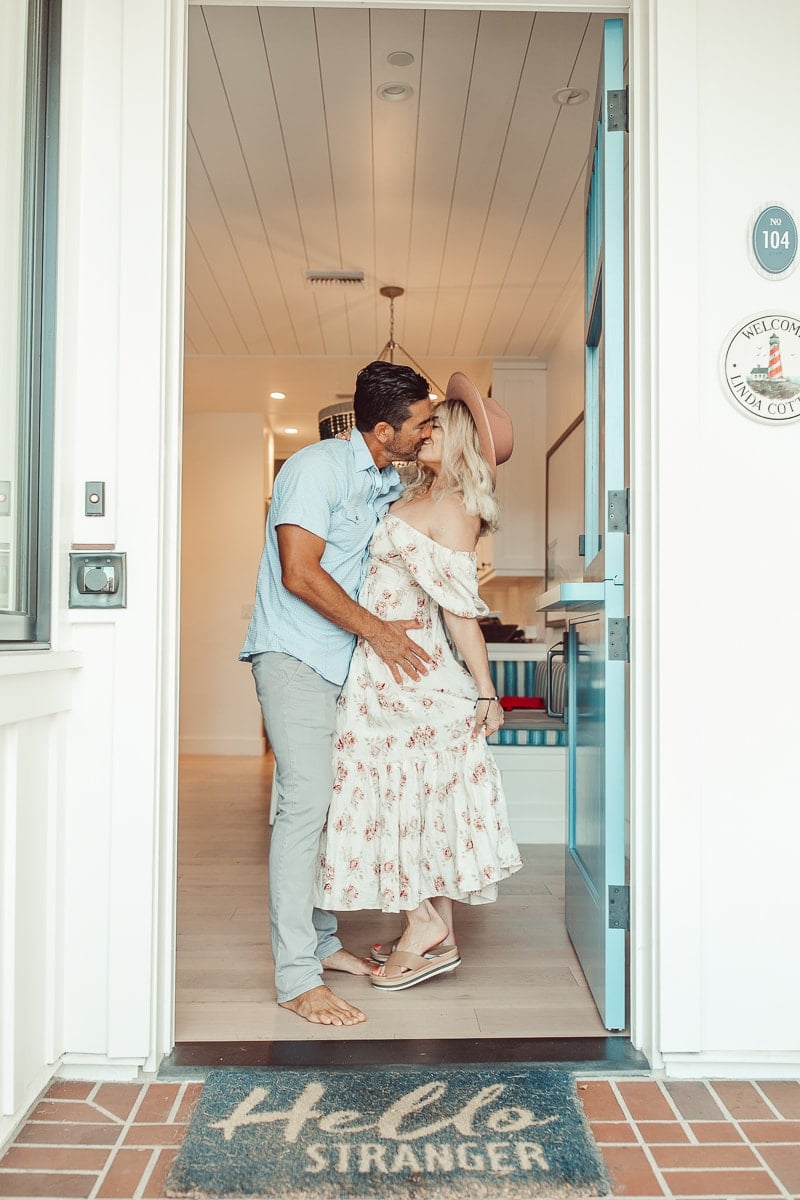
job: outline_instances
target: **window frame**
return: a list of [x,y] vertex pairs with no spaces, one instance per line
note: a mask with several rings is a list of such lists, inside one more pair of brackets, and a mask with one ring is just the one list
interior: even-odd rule
[[20,326],[18,405],[19,418],[17,535],[23,588],[17,608],[0,611],[0,649],[7,650],[50,645],[52,570],[56,288],[58,141],[61,0],[29,0],[26,51],[25,119],[23,164],[24,208],[20,279]]

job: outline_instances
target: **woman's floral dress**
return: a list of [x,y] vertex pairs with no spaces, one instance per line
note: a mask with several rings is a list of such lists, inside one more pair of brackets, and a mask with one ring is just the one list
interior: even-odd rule
[[448,642],[440,608],[462,617],[482,616],[487,610],[477,593],[476,554],[449,550],[389,512],[376,529],[371,543],[368,569],[359,597],[360,604],[385,620],[419,619],[423,628],[409,632],[433,658],[426,675],[415,681],[405,676],[399,685],[369,644],[359,639],[338,705],[334,753],[334,793],[321,843],[317,906],[328,909],[378,909],[391,913],[416,908],[423,899],[441,896],[472,903],[495,901],[498,883],[523,865],[510,831],[500,775],[484,736],[472,737],[477,691],[471,676],[456,659]]

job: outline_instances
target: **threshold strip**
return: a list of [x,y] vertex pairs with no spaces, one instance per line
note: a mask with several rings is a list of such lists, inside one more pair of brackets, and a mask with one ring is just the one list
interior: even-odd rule
[[649,1072],[649,1063],[624,1036],[581,1038],[521,1038],[381,1040],[240,1041],[178,1042],[159,1067],[158,1078],[202,1078],[210,1069],[251,1067],[300,1068],[343,1068],[387,1066],[417,1067],[480,1066],[504,1064],[569,1066],[577,1072],[626,1073]]

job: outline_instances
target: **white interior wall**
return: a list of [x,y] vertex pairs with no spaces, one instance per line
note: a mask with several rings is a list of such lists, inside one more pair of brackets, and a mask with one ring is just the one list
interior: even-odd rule
[[564,312],[557,340],[547,356],[547,424],[546,447],[547,451],[583,411],[584,375],[584,332],[583,301],[581,293],[576,293]]
[[264,540],[264,417],[255,413],[187,413],[183,429],[183,512],[181,580],[180,749],[185,754],[263,754],[265,746],[262,720],[249,667],[238,660],[252,609],[258,564]]

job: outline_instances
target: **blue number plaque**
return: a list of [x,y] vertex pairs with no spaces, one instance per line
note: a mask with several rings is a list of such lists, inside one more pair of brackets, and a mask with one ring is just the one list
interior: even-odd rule
[[759,266],[767,273],[774,276],[784,274],[792,265],[797,253],[798,237],[796,224],[792,216],[785,208],[778,206],[770,206],[762,211],[756,219],[753,228],[753,250]]

